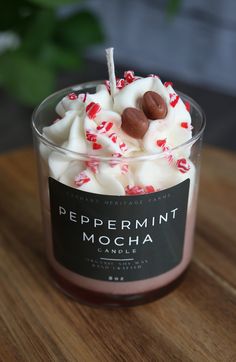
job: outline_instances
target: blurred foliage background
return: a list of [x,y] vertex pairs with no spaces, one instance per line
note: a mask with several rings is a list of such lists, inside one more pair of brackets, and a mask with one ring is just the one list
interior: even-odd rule
[[[0,2],[0,87],[2,88],[21,103],[28,106],[34,106],[55,90],[56,79],[60,71],[64,71],[79,70],[83,64],[83,56],[87,48],[92,45],[103,41],[104,39],[102,28],[98,19],[92,12],[86,9],[86,0],[8,0]],[[180,8],[181,0],[166,0],[167,15],[170,17]]]
[[[2,40],[0,50],[0,86],[6,90],[23,104],[31,106],[35,105],[52,92],[55,88],[55,83],[58,72],[62,70],[68,70],[79,69],[82,64],[82,55],[88,46],[102,41],[104,37],[100,24],[95,15],[81,7],[77,5],[83,1],[55,0],[8,0],[0,2],[0,29]],[[64,11],[60,11],[62,5]],[[71,6],[67,9],[67,5]]]

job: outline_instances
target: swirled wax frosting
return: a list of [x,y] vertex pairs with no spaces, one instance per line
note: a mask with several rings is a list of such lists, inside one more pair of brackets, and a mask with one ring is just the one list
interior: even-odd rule
[[[103,84],[98,85],[95,93],[71,93],[64,97],[55,108],[59,117],[49,126],[43,128],[43,134],[45,138],[56,145],[73,152],[53,151],[46,155],[51,176],[64,184],[89,192],[114,195],[126,195],[141,194],[158,191],[172,186],[188,178],[193,179],[195,169],[189,158],[190,154],[190,146],[180,146],[192,138],[192,130],[189,104],[184,103],[174,90],[170,82],[162,83],[158,76],[152,75],[145,78],[136,77],[132,71],[126,71],[123,79],[118,79],[116,83],[116,90],[112,97],[110,93],[110,85],[108,81]],[[153,119],[156,113],[161,115],[158,119]],[[149,156],[145,161],[142,156]]]

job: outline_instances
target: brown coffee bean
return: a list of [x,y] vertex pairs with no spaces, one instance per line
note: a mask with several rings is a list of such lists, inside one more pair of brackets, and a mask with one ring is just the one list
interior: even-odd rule
[[161,119],[165,118],[167,114],[167,106],[164,100],[158,93],[152,91],[148,91],[143,95],[142,104],[142,108],[144,112],[148,119],[152,120]]
[[149,126],[149,124],[148,120],[145,115],[142,111],[135,108],[133,108],[129,107],[124,110],[122,114],[122,122],[121,126],[122,130],[128,134],[130,136],[137,139],[142,139],[145,134]]

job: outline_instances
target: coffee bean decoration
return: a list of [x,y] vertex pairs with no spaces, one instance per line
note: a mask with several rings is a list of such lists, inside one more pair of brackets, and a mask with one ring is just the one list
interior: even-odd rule
[[122,122],[121,126],[122,130],[128,134],[130,136],[134,138],[139,139],[143,138],[143,137],[148,129],[149,125],[149,122],[145,115],[142,111],[135,108],[129,107],[125,109],[124,110],[122,114]]
[[152,120],[161,119],[165,118],[167,114],[167,106],[163,98],[157,93],[153,91],[148,91],[143,95],[142,102],[142,108],[144,112],[148,119]]

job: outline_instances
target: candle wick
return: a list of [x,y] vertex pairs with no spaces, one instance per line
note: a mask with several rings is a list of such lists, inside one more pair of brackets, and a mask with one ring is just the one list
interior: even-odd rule
[[107,48],[106,51],[107,64],[109,77],[110,87],[111,96],[112,96],[114,102],[114,98],[116,91],[116,83],[115,68],[114,63],[113,52],[114,48],[110,47],[112,48]]

